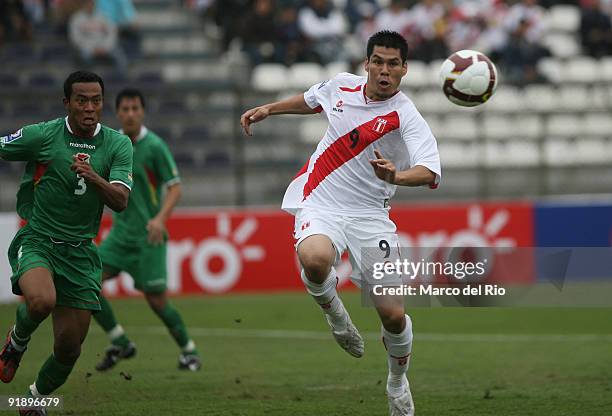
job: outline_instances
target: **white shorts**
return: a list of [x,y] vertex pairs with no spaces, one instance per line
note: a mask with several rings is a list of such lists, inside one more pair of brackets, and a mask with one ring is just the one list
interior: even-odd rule
[[[353,217],[337,215],[330,212],[307,208],[303,208],[297,211],[295,218],[294,237],[296,241],[295,248],[306,238],[313,235],[321,234],[330,238],[336,251],[335,263],[337,264],[345,250],[348,250],[352,269],[351,279],[357,286],[361,286],[363,270],[363,265],[389,261],[393,262],[401,256],[398,237],[396,233],[396,226],[387,216],[367,217]],[[364,254],[369,258],[362,258]]]

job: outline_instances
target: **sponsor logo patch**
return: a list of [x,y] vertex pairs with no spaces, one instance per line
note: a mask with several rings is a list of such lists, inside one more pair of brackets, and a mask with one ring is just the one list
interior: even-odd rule
[[3,147],[7,144],[19,139],[22,137],[22,129],[20,129],[14,133],[7,136],[0,137],[0,146]]
[[70,147],[81,148],[79,149],[95,150],[96,148],[96,146],[83,143],[78,143],[70,142]]
[[9,143],[16,140],[20,139],[22,136],[22,129],[19,129],[19,130],[12,134],[7,137],[7,139],[6,143]]
[[343,111],[344,110],[340,108],[344,105],[342,104],[344,104],[342,100],[339,100],[336,104],[332,109],[334,111],[342,113]]

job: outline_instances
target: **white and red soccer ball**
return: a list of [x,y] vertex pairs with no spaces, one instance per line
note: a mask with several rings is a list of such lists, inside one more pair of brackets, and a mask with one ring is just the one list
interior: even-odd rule
[[498,78],[497,71],[494,65],[487,56],[482,53],[471,50],[462,50],[452,54],[449,58],[444,61],[440,70],[440,84],[445,95],[452,103],[462,106],[471,107],[479,105],[487,101],[494,94],[497,84]]

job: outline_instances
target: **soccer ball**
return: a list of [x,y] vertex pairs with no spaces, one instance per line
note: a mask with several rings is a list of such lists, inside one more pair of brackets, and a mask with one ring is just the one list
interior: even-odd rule
[[471,50],[462,50],[452,54],[449,58],[444,61],[440,70],[440,83],[443,91],[447,98],[455,104],[462,106],[471,107],[479,105],[487,101],[492,96],[496,89],[498,77],[496,68],[489,58],[482,53]]

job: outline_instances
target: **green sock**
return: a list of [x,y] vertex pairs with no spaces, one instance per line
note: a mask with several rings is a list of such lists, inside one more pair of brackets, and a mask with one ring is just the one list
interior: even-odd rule
[[42,321],[37,321],[30,316],[25,303],[21,303],[17,308],[16,313],[16,321],[11,340],[19,347],[25,348],[30,339],[31,334],[36,330]]
[[35,384],[36,389],[39,394],[44,395],[50,394],[62,385],[63,385],[74,367],[74,363],[71,365],[66,365],[57,361],[53,354],[45,361],[38,374]]
[[197,354],[197,351],[193,342],[189,337],[184,323],[178,311],[167,302],[163,310],[157,313],[160,318],[168,329],[171,335],[181,349],[185,352],[193,354]]
[[100,295],[100,300],[101,310],[93,314],[94,319],[105,331],[111,340],[111,344],[124,348],[128,345],[130,341],[124,332],[123,328],[118,324],[111,306],[107,299]]

